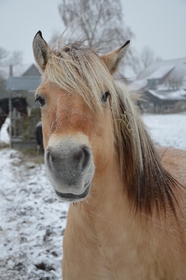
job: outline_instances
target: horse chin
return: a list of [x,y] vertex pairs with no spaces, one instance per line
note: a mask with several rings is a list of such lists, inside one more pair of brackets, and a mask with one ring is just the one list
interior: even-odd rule
[[81,201],[87,197],[89,192],[90,186],[90,185],[86,187],[84,192],[80,194],[67,193],[63,193],[56,190],[55,191],[56,194],[59,199],[63,201],[72,202],[77,202]]

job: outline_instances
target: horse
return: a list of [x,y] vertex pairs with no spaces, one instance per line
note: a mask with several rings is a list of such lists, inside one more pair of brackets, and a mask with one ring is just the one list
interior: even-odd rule
[[[11,98],[11,108],[14,109],[14,107],[17,111],[21,113],[21,116],[25,116],[24,117],[28,115],[27,112],[27,107],[28,105],[26,99],[23,97],[15,97]],[[4,99],[0,99],[0,130],[6,119],[9,114],[10,107],[9,106],[9,98],[2,98]]]
[[37,145],[37,149],[38,153],[39,153],[44,151],[43,144],[43,138],[42,127],[42,123],[40,120],[36,125],[35,129],[35,133]]
[[137,104],[138,99],[125,85],[114,79],[114,75],[126,53],[129,46],[129,40],[122,46],[106,54],[100,54],[79,41],[52,48],[48,46],[40,30],[33,39],[33,51],[36,62],[42,75],[42,81],[35,94],[35,98],[41,107],[46,173],[57,196],[63,201],[69,201],[69,207],[66,227],[63,240],[62,276],[64,280],[86,279],[91,280],[99,279],[116,280],[152,279],[185,280],[186,276],[186,152],[170,148],[156,148],[143,122]]

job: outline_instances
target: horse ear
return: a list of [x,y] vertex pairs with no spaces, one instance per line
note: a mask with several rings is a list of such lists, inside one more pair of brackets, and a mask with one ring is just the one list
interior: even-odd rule
[[38,31],[34,38],[33,43],[33,51],[36,63],[37,63],[41,72],[44,72],[49,56],[51,52],[51,50],[50,48],[44,39],[43,39],[41,31]]
[[129,39],[123,46],[113,51],[101,56],[102,59],[105,63],[112,75],[115,71],[116,72],[120,62],[125,55],[129,46],[130,42]]

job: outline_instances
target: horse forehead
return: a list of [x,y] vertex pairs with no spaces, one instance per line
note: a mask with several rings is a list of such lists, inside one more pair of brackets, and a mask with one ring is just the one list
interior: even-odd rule
[[36,94],[42,94],[40,93],[45,94],[52,92],[50,91],[58,90],[58,88],[54,86],[51,82],[44,82],[40,84],[36,91]]
[[[84,104],[84,101],[80,94],[79,94],[72,90],[72,92],[68,92],[64,89],[50,82],[46,82],[46,83],[41,84],[36,91],[36,94],[39,94],[50,97],[49,99],[52,101],[55,101],[52,103],[56,104],[56,106],[60,107],[60,105],[63,106],[67,102],[69,102],[77,105]],[[50,103],[49,106],[51,105]]]
[[[49,81],[41,83],[41,85],[37,88],[36,93],[36,94],[47,95],[51,96],[51,98],[56,95],[59,97],[62,97],[67,95],[67,91],[66,91],[62,88],[61,88],[53,83]],[[68,95],[70,95],[69,93]]]

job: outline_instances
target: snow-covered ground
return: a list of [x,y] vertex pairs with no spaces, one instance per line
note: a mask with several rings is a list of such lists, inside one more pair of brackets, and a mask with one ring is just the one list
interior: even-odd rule
[[61,246],[63,233],[66,221],[66,216],[68,205],[57,200],[53,190],[45,175],[44,165],[27,162],[22,164],[24,156],[19,152],[9,149],[2,149],[0,152],[0,239],[0,279],[4,280],[33,279],[60,279],[61,271],[61,264],[62,250]]
[[186,114],[181,114],[159,115],[154,115],[147,114],[143,116],[144,121],[149,129],[149,132],[152,138],[157,145],[165,146],[169,147],[173,147],[186,150]]
[[[0,279],[5,280],[25,280],[29,279],[34,280],[54,280],[61,279],[62,238],[65,227],[68,204],[60,202],[55,196],[52,187],[46,178],[44,165],[32,162],[19,152],[8,148],[2,148],[0,151]],[[144,115],[143,118],[148,127],[153,138],[157,145],[170,146],[186,150],[186,114],[178,115]],[[1,139],[8,143],[8,136],[6,133],[6,127],[4,126],[1,132]]]

